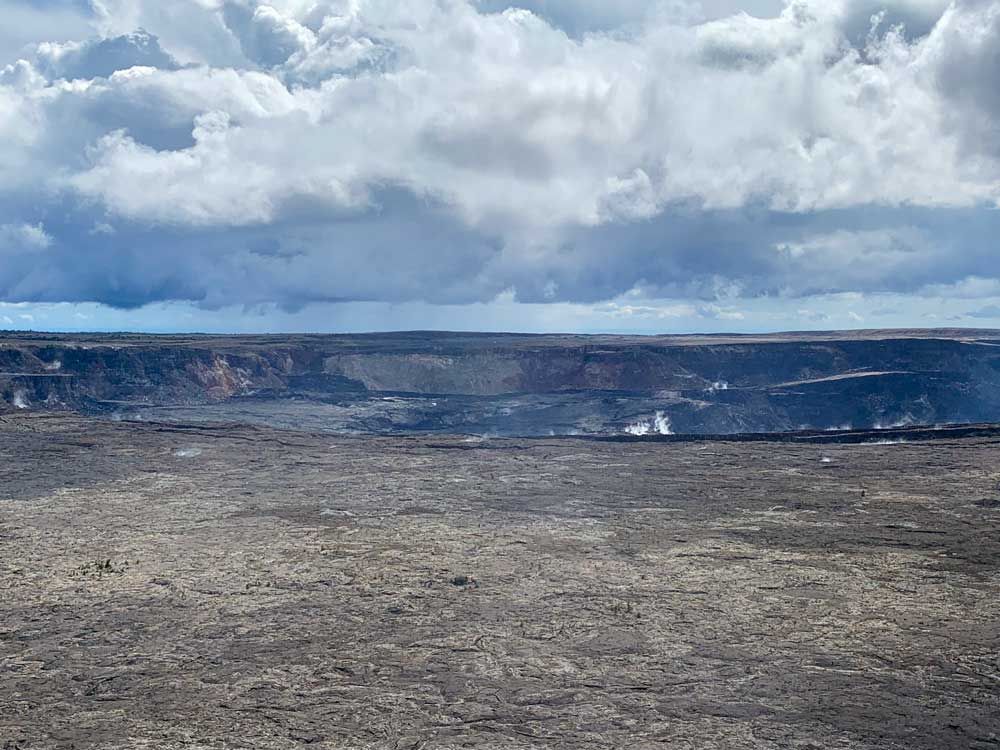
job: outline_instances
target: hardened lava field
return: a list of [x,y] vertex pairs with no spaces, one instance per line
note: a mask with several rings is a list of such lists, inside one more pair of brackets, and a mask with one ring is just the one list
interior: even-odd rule
[[0,420],[0,748],[27,750],[47,748],[590,748],[1000,748],[1000,439],[988,435],[907,443],[835,445],[729,441],[616,443],[577,439],[491,440],[455,437],[347,437],[249,427],[113,423],[64,414],[21,413]]

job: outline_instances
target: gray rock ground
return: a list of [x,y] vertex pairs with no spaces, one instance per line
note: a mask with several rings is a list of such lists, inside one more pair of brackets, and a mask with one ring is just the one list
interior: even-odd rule
[[458,438],[354,438],[247,427],[194,427],[98,422],[60,413],[0,416],[0,749],[59,748],[672,748],[1000,748],[1000,440],[985,437],[894,445],[795,445],[762,442],[606,443],[578,440],[486,441]]

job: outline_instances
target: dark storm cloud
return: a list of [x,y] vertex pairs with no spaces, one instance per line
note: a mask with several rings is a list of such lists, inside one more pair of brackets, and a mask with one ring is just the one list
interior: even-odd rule
[[[273,302],[288,306],[327,301],[427,299],[439,303],[462,303],[495,296],[505,288],[477,275],[490,258],[501,251],[496,239],[472,234],[439,207],[430,206],[399,190],[383,190],[374,197],[380,208],[332,223],[313,206],[301,205],[289,211],[289,220],[261,227],[193,231],[178,227],[150,227],[130,222],[104,223],[105,217],[91,208],[62,204],[34,214],[40,222],[26,227],[45,227],[46,245],[15,247],[0,234],[0,298],[13,302],[96,301],[114,307],[135,307],[157,301],[186,300],[212,307]],[[24,239],[19,225],[16,239]]]
[[928,286],[996,275],[993,237],[1000,236],[1000,213],[950,209],[864,209],[791,216],[763,210],[698,211],[677,209],[647,221],[577,230],[557,248],[528,248],[466,229],[441,206],[430,206],[402,190],[377,194],[378,209],[332,222],[316,207],[300,206],[287,221],[256,227],[203,230],[147,226],[126,221],[107,226],[101,214],[64,205],[27,227],[45,227],[46,239],[18,234],[31,245],[16,250],[0,241],[0,297],[10,301],[96,301],[115,307],[134,307],[155,301],[186,300],[210,307],[274,302],[290,308],[315,302],[420,300],[436,304],[461,304],[492,299],[512,288],[520,301],[595,303],[639,288],[649,296],[705,300],[758,296],[791,297],[848,292],[915,292]]
[[589,302],[610,298],[638,286],[651,296],[711,300],[724,296],[804,296],[849,292],[913,293],[929,285],[954,283],[969,277],[993,277],[998,272],[994,239],[1000,231],[1000,213],[965,209],[905,209],[867,208],[817,212],[803,215],[748,209],[720,211],[669,210],[652,220],[577,231],[557,253],[545,254],[537,265],[518,264],[514,286],[524,301],[540,302],[550,298],[545,285],[555,281],[560,299]]

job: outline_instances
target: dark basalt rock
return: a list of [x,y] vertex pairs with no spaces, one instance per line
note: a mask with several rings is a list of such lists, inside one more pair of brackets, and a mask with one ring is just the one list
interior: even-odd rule
[[883,331],[747,336],[675,336],[653,337],[415,333],[327,336],[184,336],[8,334],[0,338],[0,409],[73,410],[128,419],[253,422],[340,432],[385,433],[429,432],[536,436],[647,433],[722,434],[877,428],[1000,421],[1000,331]]

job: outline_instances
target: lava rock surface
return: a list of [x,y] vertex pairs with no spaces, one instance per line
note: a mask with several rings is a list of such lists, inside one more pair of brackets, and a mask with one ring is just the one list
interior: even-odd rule
[[20,749],[343,748],[817,748],[927,750],[1000,747],[1000,503],[1000,439],[986,433],[896,444],[733,441],[486,440],[466,437],[350,437],[261,427],[120,423],[65,414],[20,411],[0,418],[0,747]]

